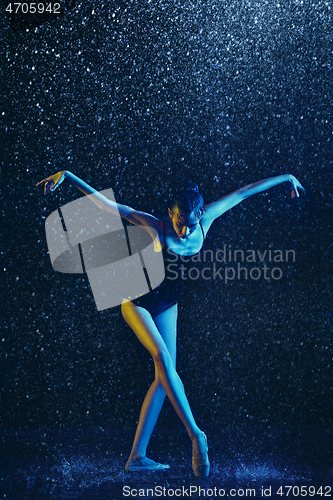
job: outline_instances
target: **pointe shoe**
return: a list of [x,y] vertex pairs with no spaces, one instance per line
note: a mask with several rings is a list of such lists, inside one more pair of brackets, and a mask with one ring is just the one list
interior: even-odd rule
[[193,442],[192,449],[192,466],[195,476],[200,477],[206,477],[209,475],[210,465],[208,457],[208,451],[207,438],[203,431],[194,444]]
[[165,470],[170,468],[170,466],[166,464],[161,464],[154,461],[146,457],[141,457],[130,463],[125,465],[125,469],[128,471],[152,471]]

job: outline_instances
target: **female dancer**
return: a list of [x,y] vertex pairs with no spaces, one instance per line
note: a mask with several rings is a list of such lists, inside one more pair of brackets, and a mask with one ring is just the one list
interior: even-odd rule
[[[128,470],[162,470],[170,467],[146,458],[146,451],[149,440],[161,410],[165,395],[169,398],[175,410],[184,424],[192,442],[192,466],[195,476],[206,477],[209,473],[208,449],[206,435],[200,430],[195,421],[180,378],[175,369],[176,356],[177,288],[167,276],[157,289],[137,299],[124,298],[122,305],[123,317],[152,356],[155,366],[155,378],[144,400],[131,452],[125,467]],[[188,256],[196,254],[201,248],[208,230],[214,220],[250,196],[287,181],[292,185],[292,198],[299,197],[299,191],[305,190],[294,176],[286,174],[259,181],[245,186],[205,206],[196,185],[192,185],[177,194],[170,204],[167,217],[158,219],[151,215],[111,201],[69,171],[62,171],[43,180],[36,185],[44,184],[44,194],[52,192],[66,179],[88,196],[99,208],[121,216],[133,224],[153,228],[157,233],[163,248],[164,259],[166,250],[177,255]]]

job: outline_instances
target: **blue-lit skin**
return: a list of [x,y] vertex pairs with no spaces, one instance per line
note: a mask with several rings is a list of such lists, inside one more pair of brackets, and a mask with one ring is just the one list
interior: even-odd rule
[[[147,470],[167,468],[168,467],[146,460],[146,450],[161,409],[166,394],[187,430],[192,443],[192,466],[195,474],[200,477],[209,475],[209,466],[206,437],[196,424],[180,378],[176,370],[177,304],[153,318],[147,310],[134,304],[125,298],[122,305],[123,317],[152,356],[155,366],[155,379],[150,388],[143,403],[131,453],[126,464],[126,469]],[[203,215],[199,219],[194,213],[184,214],[176,208],[168,209],[168,219],[157,219],[151,215],[114,202],[109,200],[69,171],[62,171],[41,181],[36,185],[44,184],[44,193],[47,194],[54,191],[66,179],[88,196],[100,208],[119,215],[134,224],[152,227],[157,231],[161,241],[171,247],[173,252],[180,255],[192,255],[200,250],[203,243],[199,220],[205,235],[214,220],[247,198],[284,182],[290,182],[292,186],[292,199],[305,189],[294,176],[287,174],[259,181],[245,186],[204,207]],[[163,241],[164,221],[166,222],[166,242]]]
[[174,230],[179,238],[185,239],[194,233],[194,232],[199,226],[199,222],[201,219],[201,217],[196,217],[194,214],[189,217],[184,214],[176,207],[172,211],[169,207],[168,212],[171,222]]

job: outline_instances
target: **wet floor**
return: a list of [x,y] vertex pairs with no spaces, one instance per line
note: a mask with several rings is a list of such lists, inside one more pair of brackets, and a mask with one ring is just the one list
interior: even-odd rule
[[[199,479],[192,474],[190,459],[190,445],[185,439],[181,439],[175,449],[171,450],[169,445],[161,438],[152,447],[150,457],[171,464],[168,471],[138,473],[125,472],[126,453],[122,431],[118,430],[116,439],[105,438],[97,429],[79,430],[8,433],[3,437],[8,459],[3,468],[2,474],[1,499],[11,500],[78,499],[91,499],[116,500],[124,498],[242,498],[246,497],[295,498],[306,496],[313,498],[329,498],[333,496],[333,467],[329,444],[332,440],[332,430],[316,431],[312,429],[301,429],[293,437],[280,429],[271,430],[246,427],[234,433],[234,439],[223,436],[225,445],[210,432],[210,449],[211,471],[209,478]],[[265,450],[253,440],[255,434],[257,442],[266,442]],[[108,443],[113,441],[114,447],[107,450]],[[304,447],[298,447],[301,441]]]

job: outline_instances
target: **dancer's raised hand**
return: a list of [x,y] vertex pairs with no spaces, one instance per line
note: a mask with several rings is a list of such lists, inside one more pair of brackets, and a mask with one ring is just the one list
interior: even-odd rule
[[66,175],[66,171],[61,171],[43,180],[36,184],[36,186],[40,186],[39,185],[44,183],[44,194],[46,195],[58,188],[60,184],[64,181]]
[[291,196],[292,198],[301,196],[300,195],[300,191],[302,191],[304,193],[305,193],[305,189],[297,179],[297,178],[291,175],[290,177],[290,181],[292,184],[293,188],[291,192]]

